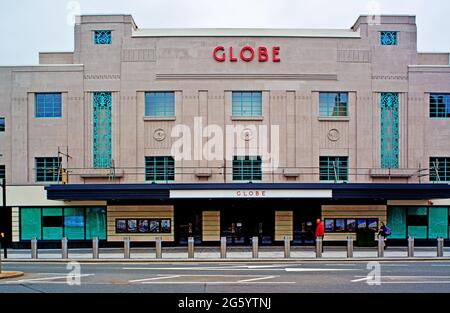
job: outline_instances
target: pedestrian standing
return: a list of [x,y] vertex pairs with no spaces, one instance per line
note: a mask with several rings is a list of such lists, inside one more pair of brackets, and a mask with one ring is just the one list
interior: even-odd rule
[[317,222],[316,233],[316,241],[318,238],[322,239],[322,253],[323,251],[323,245],[324,231],[324,227],[323,223],[319,217],[316,222]]

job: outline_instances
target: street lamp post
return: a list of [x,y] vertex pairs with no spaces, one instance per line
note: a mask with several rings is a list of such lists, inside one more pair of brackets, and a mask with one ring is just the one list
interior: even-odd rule
[[[6,212],[6,178],[3,178],[2,183],[2,208],[3,212]],[[3,234],[3,238],[0,239],[3,241],[4,257],[6,260],[7,256],[7,244],[6,231],[4,231]]]

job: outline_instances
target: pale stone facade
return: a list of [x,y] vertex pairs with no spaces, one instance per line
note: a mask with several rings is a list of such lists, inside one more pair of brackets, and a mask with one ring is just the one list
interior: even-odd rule
[[[319,182],[319,156],[349,156],[349,182],[418,182],[418,167],[427,168],[430,157],[450,157],[450,119],[429,119],[429,92],[450,93],[449,53],[417,53],[417,31],[414,16],[382,16],[379,24],[369,24],[367,16],[361,16],[352,28],[347,30],[224,30],[218,29],[188,30],[140,30],[129,15],[81,16],[75,27],[75,48],[73,53],[40,53],[40,65],[32,66],[0,67],[0,116],[6,119],[6,131],[0,133],[0,164],[6,165],[6,176],[11,185],[35,184],[34,157],[57,156],[58,147],[71,156],[68,165],[63,157],[63,166],[70,170],[69,183],[109,183],[111,170],[92,169],[92,93],[96,91],[112,91],[112,140],[115,183],[144,183],[144,156],[170,155],[173,140],[170,135],[172,127],[184,123],[193,129],[194,117],[202,117],[203,125],[216,124],[224,128],[228,125],[280,125],[280,167],[275,173],[263,176],[263,182]],[[400,96],[399,168],[388,172],[380,166],[380,92],[398,92]],[[231,182],[231,161],[176,161],[175,182]],[[220,45],[237,51],[244,46],[280,47],[280,62],[236,61],[217,62],[213,57],[213,48]],[[231,92],[238,90],[262,91],[263,119],[231,118]],[[175,91],[175,118],[153,119],[144,117],[144,95],[145,91]],[[349,117],[319,117],[319,92],[349,92]],[[62,118],[35,119],[34,114],[34,96],[35,92],[62,92]],[[94,45],[93,30],[112,30],[112,45]],[[398,46],[384,46],[380,44],[380,31],[398,31]],[[155,131],[163,129],[165,140],[155,140]],[[426,175],[421,181],[429,181]]]

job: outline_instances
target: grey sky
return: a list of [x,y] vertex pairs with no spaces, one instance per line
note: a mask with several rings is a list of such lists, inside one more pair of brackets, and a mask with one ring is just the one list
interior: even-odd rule
[[418,51],[450,52],[450,40],[448,36],[450,29],[450,20],[448,16],[450,9],[450,0],[381,0],[377,1],[357,0],[77,0],[0,0],[0,36],[2,44],[0,48],[0,65],[19,65],[38,64],[38,51],[73,51],[73,26],[66,22],[79,6],[82,14],[104,14],[109,13],[132,14],[139,28],[180,27],[231,27],[286,28],[350,28],[360,14],[372,13],[371,8],[379,6],[382,14],[412,14],[417,16],[418,32]]

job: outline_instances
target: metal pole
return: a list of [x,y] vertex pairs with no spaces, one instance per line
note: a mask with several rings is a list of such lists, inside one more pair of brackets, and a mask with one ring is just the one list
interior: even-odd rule
[[290,249],[291,251],[290,244],[290,237],[286,236],[284,238],[284,257],[286,258],[290,258]]
[[220,248],[220,258],[225,259],[227,256],[227,242],[226,237],[221,237]]
[[414,237],[410,236],[408,238],[408,257],[414,257]]
[[37,241],[36,237],[33,237],[31,240],[31,258],[34,259],[38,259],[38,250]]
[[[6,212],[6,179],[5,177],[2,181],[2,200],[3,212]],[[8,232],[4,231],[4,237],[2,238],[0,238],[0,240],[3,240],[4,244],[4,248],[3,246],[4,252],[4,257],[6,260],[7,256],[7,233]],[[0,232],[2,231],[0,228]]]
[[99,259],[99,244],[98,237],[93,237],[92,240],[92,247],[93,259]]
[[380,235],[378,238],[378,256],[379,258],[384,257],[384,237]]
[[353,258],[353,253],[354,247],[353,242],[353,238],[352,236],[348,236],[347,239],[347,258]]
[[159,237],[156,237],[155,245],[156,251],[156,259],[162,259],[162,237],[158,236]]
[[124,258],[126,259],[130,259],[130,237],[124,237]]
[[188,240],[188,258],[194,258],[194,237],[189,237]]
[[63,237],[61,240],[61,249],[62,259],[68,259],[68,241],[66,237]]
[[443,254],[444,241],[444,238],[440,237],[438,237],[437,240],[437,257],[441,257],[445,256]]
[[252,237],[252,258],[258,258],[258,237]]
[[317,239],[316,237],[316,258],[321,258],[322,256],[322,238],[318,237]]
[[[2,261],[1,252],[0,255],[0,275],[2,272]],[[0,242],[0,252],[1,250],[1,240]]]

